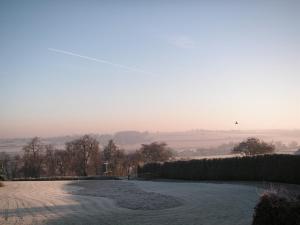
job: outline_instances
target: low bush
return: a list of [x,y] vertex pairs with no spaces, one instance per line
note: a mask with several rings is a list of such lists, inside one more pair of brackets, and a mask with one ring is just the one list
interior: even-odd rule
[[296,196],[278,193],[272,192],[265,192],[261,197],[258,204],[255,208],[255,211],[252,225],[300,225],[300,196]]
[[138,176],[142,178],[145,173],[149,177],[168,179],[202,180],[228,180],[251,181],[259,181],[280,182],[300,184],[300,155],[277,155],[263,155],[227,158],[207,159],[184,161],[179,161],[160,163],[150,163],[138,168]]
[[4,185],[1,181],[0,183],[0,187],[3,187]]

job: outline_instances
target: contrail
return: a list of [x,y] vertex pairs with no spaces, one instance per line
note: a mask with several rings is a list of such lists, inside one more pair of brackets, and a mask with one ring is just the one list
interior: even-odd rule
[[82,55],[67,51],[53,48],[48,48],[49,51],[51,51],[64,54],[67,55],[73,56],[81,58],[88,60],[97,62],[109,65],[120,68],[130,71],[139,72],[146,74],[152,74],[153,76],[153,73],[139,69],[140,68],[132,67],[128,66],[114,63],[106,60],[94,58],[92,57]]

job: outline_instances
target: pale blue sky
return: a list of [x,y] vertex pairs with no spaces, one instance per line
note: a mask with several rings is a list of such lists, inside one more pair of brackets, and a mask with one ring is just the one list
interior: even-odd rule
[[207,129],[235,129],[234,120],[240,121],[239,129],[291,129],[300,128],[300,1],[226,1],[118,1],[0,1],[0,137],[45,136],[92,132],[110,132],[135,129],[139,130],[160,131],[184,130],[200,128]]

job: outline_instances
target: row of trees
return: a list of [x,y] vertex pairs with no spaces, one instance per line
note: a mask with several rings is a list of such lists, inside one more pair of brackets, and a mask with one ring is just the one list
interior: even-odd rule
[[[157,162],[161,162],[169,160],[174,156],[172,152],[165,143],[160,143],[154,142],[150,144],[143,144],[139,150],[131,153],[126,153],[115,144],[111,139],[106,146],[102,150],[97,140],[89,135],[85,135],[81,137],[65,144],[65,149],[57,149],[52,145],[43,143],[40,138],[36,137],[31,140],[28,144],[23,147],[23,152],[13,157],[4,152],[0,153],[0,175],[7,178],[13,178],[32,177],[37,178],[43,176],[51,177],[54,176],[78,176],[101,175],[105,172],[110,175],[119,176],[127,175],[127,171],[130,166],[136,168],[138,164]],[[108,165],[108,167],[104,167],[104,163]]]
[[[86,135],[72,141],[66,143],[64,149],[57,149],[52,145],[43,143],[40,138],[34,137],[28,144],[23,147],[23,153],[12,157],[6,153],[0,153],[0,174],[8,178],[24,177],[57,176],[76,176],[99,175],[104,173],[109,175],[122,176],[127,174],[127,170],[130,166],[136,168],[138,164],[158,162],[164,162],[173,158],[173,152],[167,146],[167,144],[154,142],[150,144],[143,144],[139,150],[127,154],[115,144],[113,140],[108,141],[108,144],[101,149],[98,140],[88,135]],[[249,138],[233,147],[231,152],[250,156],[252,155],[274,153],[274,145],[267,143],[256,138]]]

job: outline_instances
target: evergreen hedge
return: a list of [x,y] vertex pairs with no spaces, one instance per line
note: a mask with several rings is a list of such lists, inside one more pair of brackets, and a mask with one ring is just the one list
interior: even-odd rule
[[177,161],[161,163],[150,163],[138,168],[138,177],[151,177],[155,178],[172,179],[197,180],[229,180],[252,181],[261,181],[280,182],[300,184],[300,155],[293,155],[274,154],[270,155],[261,155],[229,158],[207,159],[184,161]]

